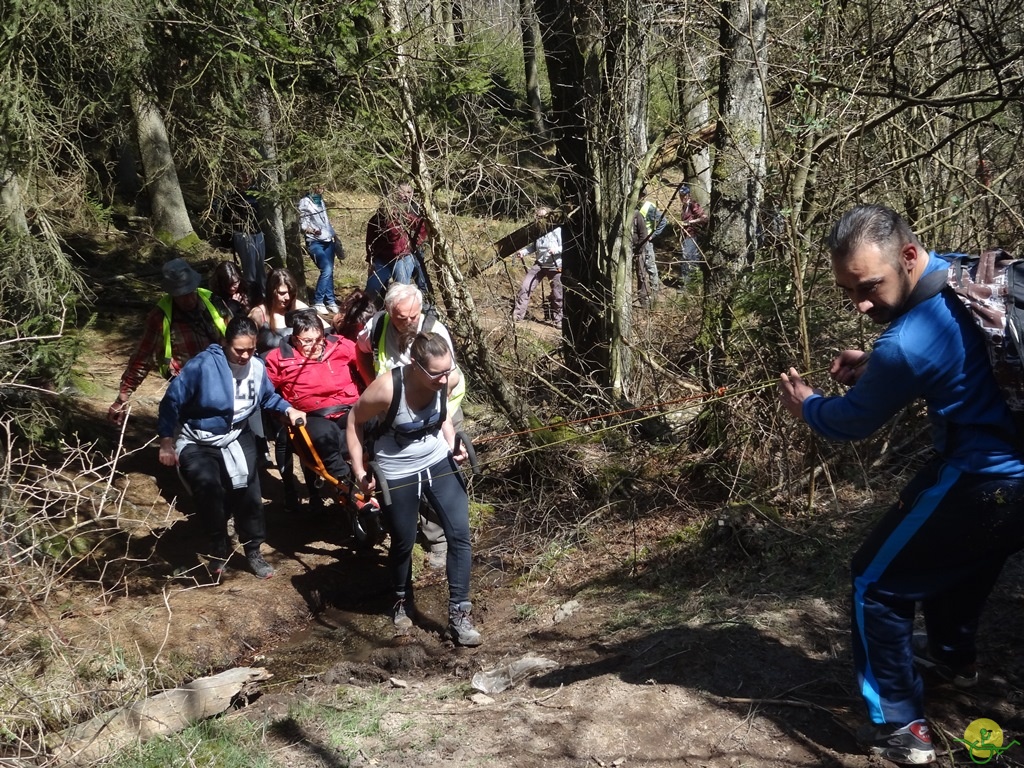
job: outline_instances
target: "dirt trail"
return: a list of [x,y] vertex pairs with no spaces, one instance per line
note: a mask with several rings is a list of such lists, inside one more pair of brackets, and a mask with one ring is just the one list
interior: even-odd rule
[[[705,549],[673,550],[698,554],[692,562],[677,562],[665,540],[682,525],[677,509],[650,510],[636,521],[594,513],[586,539],[541,569],[528,570],[486,531],[475,531],[474,616],[486,640],[478,649],[456,649],[442,636],[445,594],[443,577],[422,567],[416,593],[424,617],[408,636],[395,638],[385,614],[388,606],[383,550],[356,552],[330,508],[323,515],[287,514],[275,469],[262,475],[269,533],[264,552],[278,573],[268,581],[255,580],[238,554],[222,584],[210,584],[194,558],[200,535],[176,476],[156,463],[156,447],[141,448],[152,437],[162,384],[152,376],[137,395],[119,470],[125,492],[124,527],[131,529],[129,556],[105,578],[119,586],[98,595],[92,585],[82,585],[75,610],[60,621],[65,637],[96,637],[135,652],[147,665],[172,670],[178,664],[214,670],[237,664],[265,666],[277,675],[261,697],[233,717],[278,718],[300,698],[336,699],[347,690],[379,692],[386,704],[379,734],[355,736],[343,755],[320,733],[270,728],[274,759],[281,766],[585,766],[848,766],[855,768],[878,764],[860,753],[850,734],[862,715],[851,677],[844,597],[821,583],[821,567],[850,547],[849,523],[844,519],[794,520],[761,555],[710,538]],[[985,659],[1003,668],[986,671],[981,688],[969,694],[935,690],[928,704],[943,737],[961,737],[966,724],[979,717],[993,717],[1008,734],[1024,732],[1024,667],[1017,640],[1024,630],[1024,577],[1016,563],[994,596],[986,624]],[[83,404],[99,423],[105,413],[133,339],[123,330],[92,351],[88,372],[95,387]],[[529,655],[551,658],[557,667],[485,700],[472,700],[467,686],[473,674]],[[967,765],[967,755],[962,751],[940,757],[940,765]],[[575,599],[579,609],[556,623],[557,609]],[[1004,765],[1024,764],[1023,752],[1003,755]],[[497,329],[504,324],[496,310],[487,323]],[[191,564],[197,569],[175,577],[175,570]],[[537,325],[545,339],[556,331]]]

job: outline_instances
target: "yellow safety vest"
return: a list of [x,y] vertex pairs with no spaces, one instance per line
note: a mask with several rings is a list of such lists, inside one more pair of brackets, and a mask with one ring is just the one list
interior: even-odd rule
[[[172,350],[170,325],[173,308],[173,299],[169,294],[165,294],[158,302],[157,305],[163,313],[164,354],[159,369],[162,376],[169,378],[172,372],[170,365],[172,358]],[[209,289],[197,288],[197,294],[204,305],[212,321],[222,336],[226,333],[226,324],[223,317],[213,304],[211,300],[212,293]]]

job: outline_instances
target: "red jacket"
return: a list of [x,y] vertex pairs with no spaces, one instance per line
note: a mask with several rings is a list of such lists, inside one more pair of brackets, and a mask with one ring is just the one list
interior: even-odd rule
[[401,257],[411,253],[420,246],[426,238],[426,228],[424,219],[410,211],[399,211],[389,212],[382,207],[377,210],[367,224],[366,237],[367,260],[379,264],[391,263]]
[[318,359],[310,359],[297,355],[292,347],[285,342],[280,347],[270,351],[266,359],[267,373],[278,392],[295,408],[308,412],[339,405],[351,405],[359,399],[359,389],[354,378],[356,347],[351,340],[330,336],[326,336],[324,354]]

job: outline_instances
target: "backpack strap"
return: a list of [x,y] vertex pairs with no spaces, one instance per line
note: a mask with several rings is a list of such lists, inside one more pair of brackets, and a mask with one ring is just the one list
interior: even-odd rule
[[[392,398],[385,416],[373,429],[369,434],[369,441],[374,442],[393,428],[393,424],[398,412],[404,389],[403,365],[391,369],[393,391]],[[429,430],[425,429],[420,433],[408,437],[418,438],[431,431],[437,432],[447,419],[447,396],[439,396],[440,403],[439,412],[440,417],[437,423],[437,428]]]
[[393,393],[391,401],[383,422],[381,422],[381,434],[389,430],[393,424],[397,414],[402,397],[404,388],[404,381],[402,367],[398,366],[391,370]]
[[947,278],[948,274],[946,270],[937,269],[929,272],[922,276],[914,287],[904,303],[894,315],[892,320],[907,313],[918,305],[939,294],[947,284]]

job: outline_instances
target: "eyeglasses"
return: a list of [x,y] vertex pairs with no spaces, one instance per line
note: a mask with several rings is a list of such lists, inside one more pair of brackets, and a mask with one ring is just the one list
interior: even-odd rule
[[455,372],[457,366],[454,366],[450,369],[445,371],[434,373],[426,369],[418,361],[414,361],[417,367],[432,381],[439,381],[443,378],[450,375]]
[[306,348],[314,346],[323,340],[323,335],[316,335],[318,336],[305,338],[293,336],[291,342],[296,345]]

